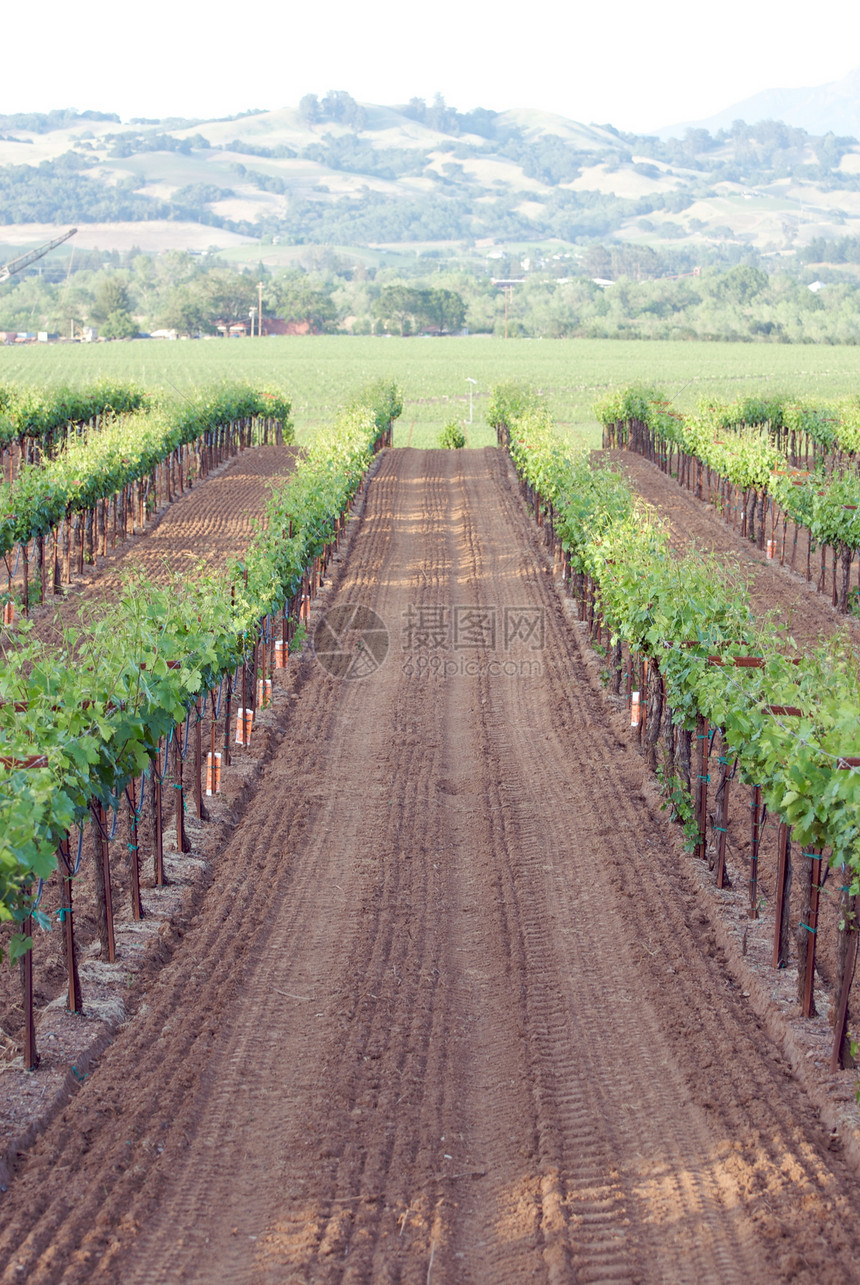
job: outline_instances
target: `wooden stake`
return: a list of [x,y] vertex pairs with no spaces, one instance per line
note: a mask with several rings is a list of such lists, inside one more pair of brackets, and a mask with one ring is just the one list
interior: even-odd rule
[[718,853],[716,880],[716,885],[719,890],[731,885],[726,876],[726,854],[727,832],[729,820],[729,800],[731,779],[725,764],[723,776],[721,783],[722,793],[720,816],[721,824],[719,828]]
[[806,938],[803,951],[805,968],[802,1001],[803,1016],[809,1018],[816,1015],[814,999],[814,982],[819,902],[820,896],[821,858],[819,853],[807,852],[802,855],[810,861],[810,876],[808,905],[804,908],[805,918],[799,925],[798,931],[804,933]]
[[753,791],[753,800],[751,806],[751,864],[750,869],[748,918],[753,919],[758,919],[758,895],[757,891],[758,875],[758,862],[761,832],[761,825],[762,805],[761,798],[762,792],[760,786],[754,786]]
[[177,851],[181,853],[187,853],[191,851],[191,845],[187,837],[184,822],[184,814],[183,751],[183,740],[182,723],[177,723],[175,731],[175,754],[174,758],[175,770],[174,790],[175,794],[175,818]]
[[74,862],[71,857],[69,835],[60,843],[57,858],[57,863],[60,897],[60,910],[67,975],[67,1005],[70,1012],[82,1012],[82,1002],[75,943],[72,898]]
[[696,795],[696,817],[698,828],[698,833],[695,851],[695,856],[700,859],[705,859],[707,842],[706,827],[707,815],[709,743],[708,721],[700,715],[697,720],[699,743],[699,765]]
[[[114,929],[114,918],[107,824],[107,818],[104,808],[97,801],[93,806],[97,855],[100,860],[101,878],[97,878],[97,887],[103,900],[105,933],[102,943],[104,949],[106,945],[108,962],[114,963],[116,959],[116,949]],[[96,867],[98,875],[98,862]]]
[[[133,778],[129,786],[129,798],[131,827],[131,840],[129,846],[131,877],[131,895],[133,918],[139,922],[144,916],[141,898],[139,856],[138,822],[137,811],[138,804],[137,795],[137,783]],[[141,796],[143,789],[143,778],[141,778]]]
[[162,793],[163,787],[160,770],[160,761],[161,743],[159,739],[155,760],[153,766],[153,800],[155,837],[154,870],[155,884],[159,887],[166,886],[167,881],[164,874]]
[[777,882],[775,901],[775,916],[772,964],[773,968],[785,968],[788,964],[788,921],[792,875],[790,851],[790,827],[780,821],[778,835],[778,859]]
[[[832,1074],[853,1065],[847,1032],[849,1000],[857,958],[858,936],[856,917],[856,898],[851,896],[849,888],[845,884],[840,899],[842,918],[839,935],[839,949],[837,953],[841,957],[840,984],[834,1028],[834,1039],[830,1067]],[[846,867],[842,865],[841,870],[844,881],[849,876]]]
[[[33,996],[33,960],[31,947],[21,958],[22,997],[25,1021],[23,1058],[25,1071],[33,1071],[37,1069],[39,1062],[36,1046],[36,1038]],[[32,916],[28,914],[22,925],[23,935],[32,938],[33,928]],[[25,897],[29,899],[32,889],[28,885],[24,890]]]

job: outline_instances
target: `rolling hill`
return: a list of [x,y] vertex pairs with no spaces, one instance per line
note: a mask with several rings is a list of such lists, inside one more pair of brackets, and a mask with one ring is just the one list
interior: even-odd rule
[[746,249],[783,256],[818,239],[860,235],[860,145],[853,139],[776,122],[689,129],[680,137],[640,136],[531,109],[461,113],[442,103],[414,99],[403,107],[356,103],[347,92],[331,92],[320,99],[310,95],[298,106],[219,120],[120,120],[111,114],[66,112],[0,116],[0,241],[10,250],[46,238],[57,223],[79,224],[78,247],[217,250],[229,256],[288,262],[295,247],[313,244],[373,250],[383,248],[501,258],[505,247],[531,247],[545,256],[565,257],[582,244],[625,242],[657,248],[684,244],[699,256],[732,256]]

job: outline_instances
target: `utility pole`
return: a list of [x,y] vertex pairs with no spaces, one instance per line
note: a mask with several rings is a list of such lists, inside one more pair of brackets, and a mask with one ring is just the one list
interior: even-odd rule
[[473,422],[473,403],[472,398],[473,390],[473,386],[476,386],[477,381],[470,377],[466,377],[469,384],[469,412],[470,410],[469,421],[470,426]]
[[495,286],[503,290],[505,297],[505,338],[509,338],[509,310],[512,306],[514,285],[522,284],[525,278],[514,279],[510,278],[500,279],[493,278],[492,281]]
[[263,310],[262,299],[263,283],[261,280],[258,284],[258,337],[261,337],[262,333],[262,320]]

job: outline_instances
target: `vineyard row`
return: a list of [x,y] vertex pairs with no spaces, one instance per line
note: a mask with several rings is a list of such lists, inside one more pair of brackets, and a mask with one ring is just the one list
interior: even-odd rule
[[[748,873],[750,918],[761,914],[758,863],[764,809],[779,822],[778,869],[774,903],[774,966],[785,967],[795,942],[799,995],[804,1014],[812,1017],[820,905],[830,870],[837,873],[838,926],[834,1068],[848,1064],[848,1001],[857,953],[857,908],[860,885],[860,674],[855,654],[839,639],[800,657],[788,636],[769,625],[756,625],[744,585],[714,559],[695,551],[680,558],[670,551],[668,531],[634,496],[620,474],[569,450],[556,435],[544,406],[529,391],[506,385],[494,391],[490,414],[501,444],[509,450],[524,491],[596,643],[605,642],[609,685],[620,694],[623,679],[630,713],[650,766],[660,771],[663,787],[698,857],[708,859],[719,887],[728,885],[727,846],[732,824],[729,803],[732,782],[750,787],[752,828]],[[791,922],[792,883],[800,899],[799,916]]]
[[68,436],[54,457],[21,467],[15,481],[0,483],[0,554],[4,558],[7,580],[6,601],[13,598],[13,583],[21,568],[21,604],[26,615],[30,605],[32,564],[41,602],[50,588],[57,595],[71,580],[73,562],[77,562],[78,574],[112,546],[143,525],[145,518],[241,449],[265,442],[291,440],[290,404],[279,398],[276,419],[267,413],[271,408],[268,396],[244,388],[224,389],[174,414],[150,411],[113,417],[85,436]]
[[[32,1002],[32,931],[51,924],[38,905],[38,884],[56,873],[60,883],[60,910],[71,1007],[81,1006],[74,937],[73,886],[80,862],[69,833],[91,820],[98,858],[93,865],[103,954],[113,959],[113,900],[109,841],[122,807],[130,809],[131,890],[133,913],[140,913],[137,829],[145,797],[153,809],[154,879],[163,881],[163,804],[165,788],[174,787],[178,850],[185,849],[183,818],[188,790],[202,815],[202,733],[208,710],[211,772],[220,752],[222,768],[229,765],[233,700],[240,699],[242,745],[257,705],[266,703],[273,670],[283,664],[295,624],[318,586],[352,500],[361,485],[374,452],[390,442],[392,422],[402,408],[396,388],[380,384],[345,411],[332,428],[319,434],[286,483],[271,495],[264,522],[241,561],[226,575],[161,586],[137,577],[122,598],[82,630],[69,634],[61,650],[25,639],[0,660],[0,720],[5,752],[0,762],[0,918],[17,921],[20,931],[12,940],[11,954],[21,957],[26,997],[25,1064],[37,1064]],[[191,752],[193,771],[183,766]]]
[[[604,426],[604,446],[629,449],[643,455],[698,496],[711,502],[734,527],[773,557],[796,567],[800,532],[805,532],[807,580],[813,577],[812,553],[820,555],[816,581],[819,592],[825,591],[829,561],[833,605],[846,615],[860,604],[860,569],[856,586],[851,586],[852,567],[860,564],[860,478],[854,456],[813,455],[814,470],[798,468],[795,435],[773,431],[772,426],[727,428],[718,409],[687,418],[671,411],[657,395],[630,388],[603,401],[595,409]],[[791,551],[787,550],[789,523],[792,530]]]

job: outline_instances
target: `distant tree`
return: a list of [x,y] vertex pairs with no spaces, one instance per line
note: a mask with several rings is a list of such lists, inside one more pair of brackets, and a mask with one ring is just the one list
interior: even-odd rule
[[466,306],[462,297],[459,293],[449,289],[437,289],[423,292],[427,297],[424,302],[425,310],[425,317],[440,328],[451,332],[461,330],[465,321],[466,313]]
[[595,245],[589,247],[583,258],[582,265],[583,271],[588,277],[603,279],[613,279],[611,275],[613,270],[612,257],[610,251],[604,246]]
[[258,298],[257,283],[258,277],[236,272],[224,267],[216,267],[209,270],[199,281],[198,285],[204,305],[203,328],[214,332],[216,323],[223,320],[230,321],[243,320],[249,316],[250,309],[256,306]]
[[336,329],[337,309],[329,290],[317,284],[303,273],[288,273],[273,285],[278,315],[284,320],[290,322],[306,323],[313,333],[328,332]]
[[321,118],[321,113],[320,104],[317,95],[308,93],[299,100],[298,110],[299,116],[303,123],[310,124],[317,123]]
[[202,207],[211,203],[230,198],[235,195],[232,189],[224,188],[211,184],[197,183],[178,188],[173,195],[173,202],[190,210],[198,210]]
[[159,321],[163,328],[174,329],[183,334],[192,334],[211,328],[211,309],[201,290],[195,284],[190,282],[179,285],[171,291],[167,301],[160,313]]
[[583,160],[582,155],[565,139],[551,134],[515,146],[513,150],[526,176],[552,186],[565,182],[573,181],[580,176]]
[[130,301],[127,287],[123,279],[111,274],[102,279],[97,286],[90,310],[90,315],[93,321],[99,324],[105,323],[110,316],[116,314],[130,314]]
[[700,152],[706,152],[711,150],[717,145],[717,141],[710,134],[708,130],[700,128],[688,128],[683,141],[691,155],[695,155]]
[[721,278],[719,286],[720,293],[725,297],[742,305],[747,304],[758,295],[767,287],[769,280],[768,275],[759,269],[747,264],[740,264],[733,268]]
[[406,106],[401,109],[403,115],[420,123],[424,123],[427,112],[427,105],[425,99],[418,97],[412,97]]
[[322,118],[349,126],[357,131],[364,129],[366,122],[366,114],[364,110],[348,92],[330,90],[323,99],[321,105]]
[[470,112],[459,114],[459,123],[461,132],[476,134],[485,139],[494,139],[497,134],[497,121],[499,113],[479,107]]
[[651,247],[626,244],[612,246],[610,251],[612,266],[610,276],[614,278],[622,275],[637,280],[661,275],[661,263],[659,257]]
[[462,329],[466,315],[466,306],[460,294],[448,289],[424,289],[398,284],[385,287],[376,301],[375,310],[378,317],[391,328],[398,329],[401,335],[431,328],[450,331]]
[[138,326],[131,316],[127,311],[115,311],[108,316],[101,328],[101,335],[107,339],[117,339],[132,338],[138,334]]
[[415,291],[404,285],[399,284],[384,287],[374,305],[375,314],[385,327],[397,329],[401,335],[411,332],[411,319],[413,312]]
[[426,111],[425,122],[429,128],[445,133],[459,133],[459,128],[458,114],[455,109],[447,107],[443,95],[437,93],[432,104]]
[[133,287],[139,301],[145,310],[148,305],[149,295],[156,282],[156,272],[152,256],[140,253],[132,259],[131,266]]

